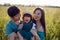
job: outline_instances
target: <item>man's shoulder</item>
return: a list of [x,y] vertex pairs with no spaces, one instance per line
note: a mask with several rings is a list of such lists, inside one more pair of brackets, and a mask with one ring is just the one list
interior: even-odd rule
[[6,25],[6,27],[11,25],[11,21],[8,21]]

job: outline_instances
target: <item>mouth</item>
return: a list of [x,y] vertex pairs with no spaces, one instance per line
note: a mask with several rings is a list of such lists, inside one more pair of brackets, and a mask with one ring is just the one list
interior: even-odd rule
[[24,21],[28,23],[29,21],[30,20],[26,20]]
[[39,17],[34,18],[37,19]]
[[27,19],[26,21],[28,21]]
[[39,17],[36,17],[35,20],[39,20]]

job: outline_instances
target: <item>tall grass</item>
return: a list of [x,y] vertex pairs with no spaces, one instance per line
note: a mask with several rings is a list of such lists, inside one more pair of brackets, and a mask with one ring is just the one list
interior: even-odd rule
[[[43,7],[45,12],[45,16],[46,28],[46,40],[60,40],[60,8],[53,8],[47,7]],[[7,16],[7,12],[8,6],[0,6],[0,40],[7,40],[7,38],[5,34],[5,28],[6,24],[10,19],[8,15]],[[21,11],[22,16],[24,12],[29,10],[31,13],[31,15],[36,7],[26,7],[18,6]]]

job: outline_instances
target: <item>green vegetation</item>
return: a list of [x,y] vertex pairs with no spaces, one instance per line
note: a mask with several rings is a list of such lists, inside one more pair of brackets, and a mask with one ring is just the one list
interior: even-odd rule
[[[43,8],[45,12],[45,16],[46,28],[46,40],[60,40],[60,8],[56,8],[48,7],[41,7]],[[9,20],[10,19],[8,15],[7,14],[7,10],[9,6],[0,6],[0,40],[7,40],[7,37],[5,35],[5,28],[6,24]],[[24,12],[29,10],[30,13],[31,11],[31,15],[36,7],[28,7],[22,6],[18,6],[21,11],[22,16]]]

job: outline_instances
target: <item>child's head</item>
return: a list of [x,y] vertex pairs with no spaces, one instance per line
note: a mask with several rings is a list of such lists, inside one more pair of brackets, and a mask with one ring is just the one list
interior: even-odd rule
[[11,17],[9,18],[11,18],[15,21],[21,20],[20,19],[20,11],[16,6],[13,6],[9,7],[7,11],[9,16]]
[[23,16],[23,21],[27,23],[32,21],[32,15],[28,13],[25,13]]

